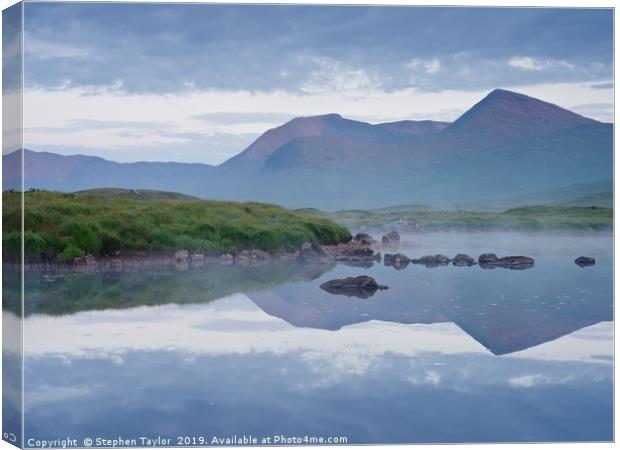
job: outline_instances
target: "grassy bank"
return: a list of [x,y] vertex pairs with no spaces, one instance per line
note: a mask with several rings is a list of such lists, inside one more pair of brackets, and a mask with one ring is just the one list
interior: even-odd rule
[[611,230],[613,226],[613,209],[597,207],[555,206],[524,206],[500,212],[417,210],[408,208],[384,210],[349,210],[333,212],[323,212],[315,210],[302,210],[309,214],[328,219],[352,229],[367,228],[382,229],[385,224],[395,224],[406,227],[416,227],[424,231],[457,230],[477,231],[496,230],[541,231],[547,230],[586,231],[596,231]]
[[[118,252],[162,252],[184,249],[212,254],[250,249],[259,249],[273,253],[296,249],[304,242],[331,244],[346,240],[350,237],[348,230],[324,218],[291,211],[275,205],[182,199],[162,200],[151,194],[146,200],[124,195],[101,195],[101,192],[72,194],[42,191],[34,191],[25,193],[25,253],[28,260],[47,260],[66,261],[89,253],[95,255],[112,255]],[[17,258],[20,252],[20,217],[19,212],[20,194],[13,192],[3,192],[3,257],[8,260]]]

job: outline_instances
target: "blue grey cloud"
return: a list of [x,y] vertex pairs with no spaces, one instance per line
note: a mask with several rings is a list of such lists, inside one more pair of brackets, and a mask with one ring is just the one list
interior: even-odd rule
[[412,87],[426,90],[461,89],[483,89],[548,82],[586,81],[608,82],[612,77],[613,11],[609,9],[381,7],[323,6],[89,3],[25,3],[26,81],[30,88],[63,89],[70,87],[110,90],[121,93],[174,93],[191,90],[226,89],[231,90],[309,92],[326,87],[331,90],[368,87],[390,90]]

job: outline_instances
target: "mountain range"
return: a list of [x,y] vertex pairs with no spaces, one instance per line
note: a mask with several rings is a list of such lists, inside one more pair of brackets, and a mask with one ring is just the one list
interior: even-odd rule
[[[601,194],[611,191],[613,151],[613,124],[599,122],[546,102],[514,92],[496,89],[451,123],[426,120],[373,124],[347,119],[337,114],[296,118],[263,134],[246,149],[218,166],[164,162],[117,163],[100,158],[80,155],[68,156],[24,150],[25,187],[69,191],[105,187],[167,190],[206,198],[265,201],[296,208],[311,207],[329,210],[338,209],[373,208],[397,204],[423,203],[450,209],[461,203],[492,203],[557,190],[582,183],[606,183]],[[3,156],[4,189],[19,187],[19,151]]]

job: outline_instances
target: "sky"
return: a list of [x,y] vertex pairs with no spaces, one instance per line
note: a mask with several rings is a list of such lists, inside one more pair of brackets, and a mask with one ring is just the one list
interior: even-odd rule
[[26,3],[24,23],[24,139],[26,148],[69,154],[82,153],[119,161],[176,161],[218,164],[241,151],[264,131],[297,116],[333,113],[373,123],[406,119],[453,120],[495,88],[510,89],[552,102],[598,120],[613,120],[613,18],[611,9],[485,8],[306,6]]

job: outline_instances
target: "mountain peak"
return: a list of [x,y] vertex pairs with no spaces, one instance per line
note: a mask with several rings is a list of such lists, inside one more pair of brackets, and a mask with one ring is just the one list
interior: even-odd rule
[[586,124],[595,124],[599,122],[580,115],[554,104],[547,102],[519,93],[502,89],[495,89],[465,113],[445,130],[449,134],[458,134],[467,141],[475,140],[480,141],[499,140],[545,134],[558,130]]
[[526,97],[524,98],[532,98],[523,94],[508,90],[500,88],[496,88],[488,94],[487,94],[486,98],[488,99],[497,98],[509,98],[513,97],[520,98]]

